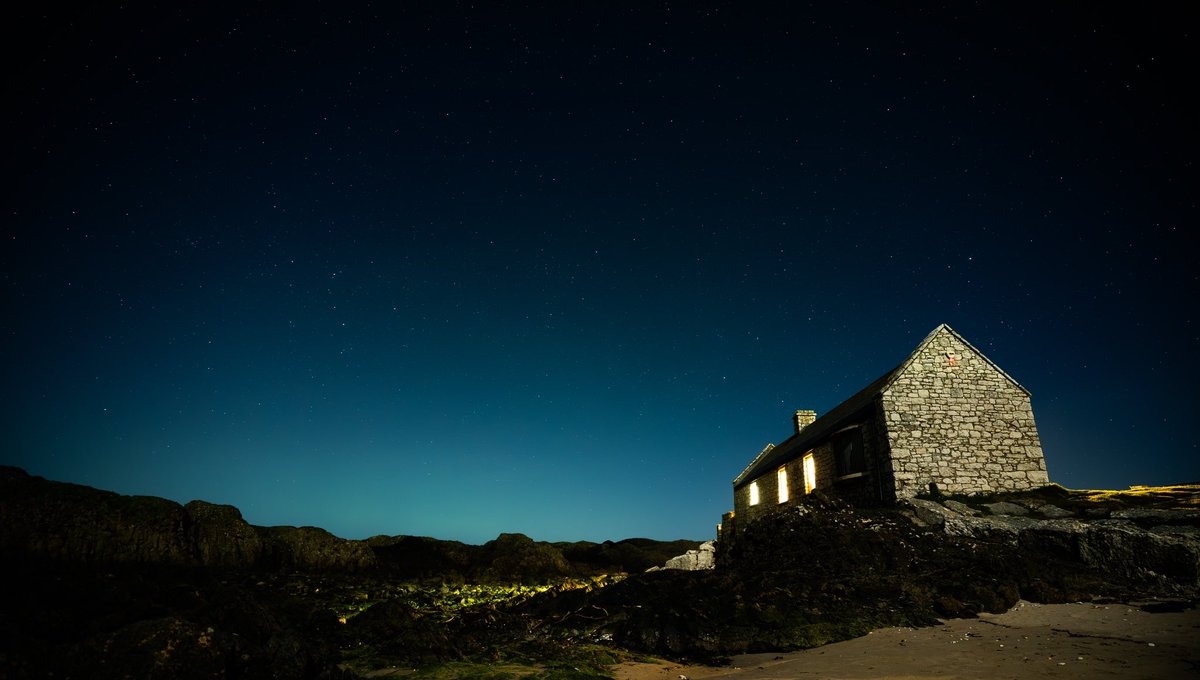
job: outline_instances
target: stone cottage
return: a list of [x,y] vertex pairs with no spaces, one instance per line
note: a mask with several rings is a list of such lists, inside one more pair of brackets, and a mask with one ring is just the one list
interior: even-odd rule
[[722,532],[728,534],[739,523],[749,522],[770,509],[794,501],[816,489],[859,504],[888,503],[929,491],[932,483],[943,493],[972,493],[1010,491],[1041,487],[1049,482],[1027,390],[944,323],[933,330],[902,363],[818,419],[812,410],[797,410],[793,418],[794,434],[777,446],[768,444],[734,480],[734,512],[723,517]]

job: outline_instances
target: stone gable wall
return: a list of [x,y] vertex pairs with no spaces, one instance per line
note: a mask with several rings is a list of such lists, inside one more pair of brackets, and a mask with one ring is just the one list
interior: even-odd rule
[[[1023,490],[1049,484],[1043,455],[1028,395],[973,349],[944,328],[919,350],[912,361],[882,395],[883,417],[891,450],[893,486],[897,500],[928,491],[931,481],[944,493],[975,493]],[[951,363],[947,351],[956,358]]]

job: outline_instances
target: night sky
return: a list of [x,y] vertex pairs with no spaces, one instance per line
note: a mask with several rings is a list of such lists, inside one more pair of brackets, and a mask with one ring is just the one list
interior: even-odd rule
[[1200,338],[1197,325],[1195,20],[1146,3],[1105,10],[1086,3],[900,8],[908,3],[771,10],[745,3],[559,3],[514,7],[435,3],[117,6],[20,8],[6,19],[3,335],[3,462],[45,477],[129,493],[236,504],[252,524],[318,525],[347,538],[406,533],[481,543],[506,530],[543,540],[706,539],[732,502],[731,481],[765,444],[786,439],[795,408],[825,412],[900,362],[938,323],[948,323],[1031,391],[1051,480],[1075,489],[1200,480],[1197,422]]

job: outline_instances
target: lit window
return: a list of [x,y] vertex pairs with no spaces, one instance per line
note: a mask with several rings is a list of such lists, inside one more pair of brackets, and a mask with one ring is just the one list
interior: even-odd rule
[[760,501],[759,491],[758,487],[757,482],[752,482],[749,488],[749,504],[753,506],[753,505],[757,505]]
[[778,492],[778,502],[783,503],[787,502],[789,495],[786,468],[782,467],[777,470]]
[[811,493],[816,488],[816,469],[814,455],[810,453],[803,457],[803,468],[805,492],[807,494]]

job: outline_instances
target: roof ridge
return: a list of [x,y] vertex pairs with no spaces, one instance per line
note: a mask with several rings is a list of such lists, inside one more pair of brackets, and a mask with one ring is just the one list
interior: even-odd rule
[[737,485],[742,479],[763,457],[776,448],[773,443],[768,443],[760,452],[743,470],[733,481],[734,485]]

